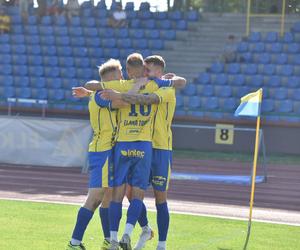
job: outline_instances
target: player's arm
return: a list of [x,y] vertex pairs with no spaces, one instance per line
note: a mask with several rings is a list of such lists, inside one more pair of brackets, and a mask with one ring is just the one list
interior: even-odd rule
[[174,87],[176,89],[181,89],[185,87],[186,85],[186,79],[182,77],[174,75],[173,76],[172,78],[165,78],[161,79],[157,78],[151,78],[152,80],[156,82],[159,87]]
[[94,91],[103,90],[103,86],[99,81],[95,80],[91,80],[91,81],[86,82],[84,86],[87,90]]
[[97,105],[103,108],[116,109],[121,108],[129,105],[125,102],[121,100],[113,100],[115,101],[105,99],[100,96],[101,92],[98,92],[98,90],[94,96],[94,99]]
[[124,102],[128,104],[139,104],[144,105],[153,104],[157,104],[160,102],[160,98],[155,94],[154,93],[146,95],[142,94],[134,93],[122,93],[112,90],[105,90],[101,92],[101,96],[103,99],[115,101],[120,101]]
[[73,87],[72,90],[72,94],[74,97],[81,98],[88,97],[94,92],[83,87]]

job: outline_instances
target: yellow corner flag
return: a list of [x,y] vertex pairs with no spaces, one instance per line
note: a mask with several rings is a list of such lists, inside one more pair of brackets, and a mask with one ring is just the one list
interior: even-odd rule
[[241,98],[241,104],[240,104],[235,112],[235,116],[249,116],[256,117],[260,116],[261,105],[262,99],[262,89],[259,89],[258,91],[251,93]]

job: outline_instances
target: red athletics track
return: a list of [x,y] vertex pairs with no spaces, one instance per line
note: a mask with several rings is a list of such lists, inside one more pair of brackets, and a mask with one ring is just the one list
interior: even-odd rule
[[[26,198],[30,197],[47,200],[47,196],[51,195],[51,200],[66,202],[76,202],[79,196],[85,195],[87,191],[87,175],[80,173],[80,169],[68,168],[57,168],[2,165],[0,168],[0,198]],[[255,207],[281,209],[295,211],[300,211],[300,166],[292,165],[268,165],[268,179],[267,183],[257,184],[255,199]],[[170,185],[169,198],[173,200],[178,200],[209,203],[216,204],[236,205],[249,206],[250,187],[246,186],[215,183],[203,183],[192,181],[183,181],[173,180]],[[251,168],[250,163],[242,163],[207,160],[174,159],[173,170],[177,172],[229,174],[237,175],[244,174],[249,174]],[[150,190],[146,195],[151,196]]]

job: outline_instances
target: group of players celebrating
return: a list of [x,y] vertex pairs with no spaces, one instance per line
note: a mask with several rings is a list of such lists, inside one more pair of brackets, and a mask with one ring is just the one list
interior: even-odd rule
[[[172,73],[164,74],[165,62],[161,56],[155,55],[143,59],[142,55],[135,53],[128,56],[126,62],[126,69],[129,80],[123,80],[122,69],[120,62],[114,59],[109,60],[99,67],[99,74],[102,81],[91,81],[86,83],[84,87],[73,88],[73,95],[80,98],[89,97],[90,122],[93,130],[93,137],[89,147],[89,170],[90,174],[88,195],[84,205],[79,209],[75,227],[67,249],[86,249],[82,242],[83,235],[96,209],[100,206],[99,211],[104,237],[102,250],[131,250],[131,235],[137,221],[142,230],[138,241],[133,249],[138,250],[143,248],[148,240],[153,238],[153,231],[148,222],[146,206],[143,202],[145,190],[152,184],[154,193],[157,211],[158,242],[156,250],[165,250],[169,224],[169,212],[167,202],[167,193],[171,171],[172,159],[172,135],[171,126],[176,104],[175,89],[184,88],[187,80]],[[128,209],[125,228],[122,238],[118,240],[119,226],[122,214],[122,202],[126,194],[130,204]]]

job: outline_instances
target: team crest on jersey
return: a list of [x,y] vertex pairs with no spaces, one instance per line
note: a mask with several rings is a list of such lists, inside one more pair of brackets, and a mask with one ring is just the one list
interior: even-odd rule
[[133,157],[140,158],[144,158],[145,154],[145,151],[142,151],[134,149],[135,150],[121,150],[121,152],[122,156],[127,157]]

